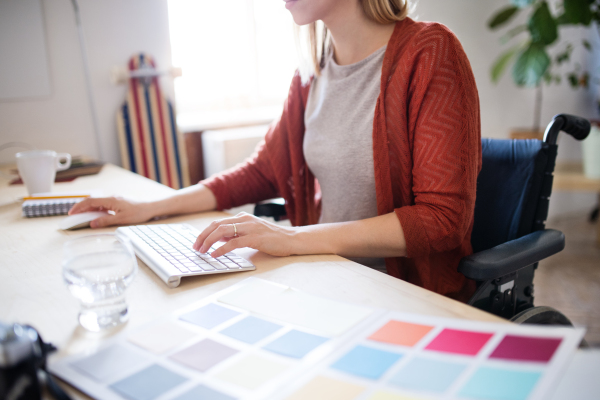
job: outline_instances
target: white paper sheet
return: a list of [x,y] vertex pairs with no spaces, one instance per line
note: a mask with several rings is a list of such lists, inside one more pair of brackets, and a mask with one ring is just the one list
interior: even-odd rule
[[600,381],[597,376],[600,371],[600,349],[587,349],[577,351],[553,395],[551,400],[568,400],[572,399],[585,400],[594,400],[600,398]]
[[182,327],[172,322],[168,322],[153,326],[145,330],[139,331],[129,336],[128,340],[133,343],[156,354],[160,354],[189,340],[197,335],[197,334]]
[[241,288],[218,298],[218,301],[227,304],[269,317],[334,336],[341,335],[371,314],[372,310],[364,307],[349,304],[314,296],[288,287],[284,287],[261,280],[254,280]]

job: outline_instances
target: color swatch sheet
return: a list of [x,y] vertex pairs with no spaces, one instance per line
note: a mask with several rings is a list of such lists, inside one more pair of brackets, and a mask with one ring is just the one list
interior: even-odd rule
[[285,286],[255,278],[250,278],[175,313],[136,330],[124,332],[100,345],[98,350],[88,354],[66,357],[50,363],[50,371],[95,398],[139,400],[186,400],[197,399],[220,400],[244,399],[311,400],[373,400],[444,399],[525,400],[545,398],[576,348],[584,333],[582,329],[552,328],[486,323],[399,313],[382,309],[376,310],[313,296]]
[[352,337],[361,332],[366,321],[376,321],[383,311],[349,304],[309,295],[291,288],[256,278],[250,278],[225,290],[189,306],[171,316],[130,332],[125,332],[102,344],[98,350],[90,354],[66,357],[50,364],[50,371],[93,397],[102,399],[157,400],[174,399],[178,400],[199,399],[219,400],[271,398],[281,392],[285,386],[314,367]]
[[330,399],[343,400],[405,400],[450,399],[527,400],[548,398],[584,334],[584,329],[578,329],[487,323],[414,315],[389,311],[324,359],[317,368],[312,369],[275,397],[276,399],[297,400],[303,399],[320,400]]

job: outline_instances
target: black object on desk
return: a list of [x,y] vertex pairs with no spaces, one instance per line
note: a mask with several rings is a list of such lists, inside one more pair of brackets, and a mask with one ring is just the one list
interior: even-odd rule
[[0,322],[0,399],[27,400],[41,399],[42,385],[38,377],[38,372],[45,374],[45,384],[50,394],[57,400],[72,400],[57,384],[53,378],[46,370],[46,360],[48,355],[57,349],[52,344],[44,342],[36,330],[29,325],[7,324]]

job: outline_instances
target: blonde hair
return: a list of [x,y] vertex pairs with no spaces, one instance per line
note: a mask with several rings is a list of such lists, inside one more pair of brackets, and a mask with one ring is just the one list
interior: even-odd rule
[[[325,54],[329,51],[330,43],[330,35],[326,26],[320,20],[307,25],[305,28],[296,25],[296,31],[297,45],[299,49],[301,62],[300,71],[303,82],[307,82],[312,74],[319,76],[320,72],[324,65]],[[359,0],[367,17],[373,21],[382,24],[390,24],[405,19],[410,11],[410,7],[409,0]]]

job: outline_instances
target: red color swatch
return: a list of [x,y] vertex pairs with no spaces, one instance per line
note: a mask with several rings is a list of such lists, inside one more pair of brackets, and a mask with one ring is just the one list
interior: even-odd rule
[[391,320],[369,337],[370,340],[412,347],[424,337],[427,333],[433,329],[433,327],[429,326]]
[[433,350],[437,351],[467,355],[476,355],[493,335],[492,333],[486,333],[449,329],[445,329],[425,348],[428,350]]
[[557,338],[525,337],[523,336],[507,335],[501,342],[491,355],[490,358],[513,360],[526,361],[547,362],[551,359],[563,339]]

